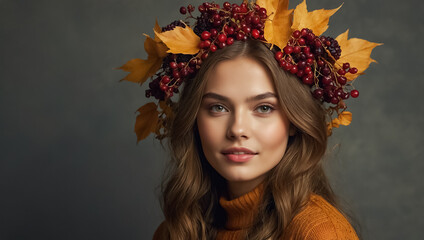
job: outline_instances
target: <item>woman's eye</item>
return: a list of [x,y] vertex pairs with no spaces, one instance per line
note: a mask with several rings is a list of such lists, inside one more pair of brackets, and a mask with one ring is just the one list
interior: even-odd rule
[[273,111],[274,109],[270,106],[266,105],[261,105],[263,106],[259,106],[257,109],[258,112],[261,113],[269,113]]
[[226,110],[224,106],[220,105],[215,105],[211,106],[210,110],[213,112],[225,112]]

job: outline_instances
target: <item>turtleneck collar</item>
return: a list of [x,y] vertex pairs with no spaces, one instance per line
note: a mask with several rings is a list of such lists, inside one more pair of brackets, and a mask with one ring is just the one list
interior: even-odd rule
[[264,183],[258,185],[255,189],[237,198],[232,200],[228,200],[224,197],[221,197],[219,203],[223,207],[227,214],[227,220],[225,228],[229,230],[239,230],[249,228],[253,222],[254,219],[257,214],[259,205],[262,199],[264,188]]

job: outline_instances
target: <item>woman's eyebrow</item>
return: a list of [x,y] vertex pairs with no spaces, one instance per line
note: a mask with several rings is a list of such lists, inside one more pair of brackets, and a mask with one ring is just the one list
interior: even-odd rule
[[[246,100],[249,102],[256,101],[268,98],[277,98],[276,94],[271,92],[266,92],[252,97],[250,97]],[[222,101],[230,101],[229,98],[215,93],[210,92],[205,94],[204,94],[202,99],[209,98],[211,98]]]
[[265,92],[267,93],[260,94],[256,96],[252,97],[249,97],[247,101],[249,102],[263,100],[261,99],[272,98],[277,98],[276,94],[271,92]]
[[202,98],[203,99],[207,98],[211,98],[222,101],[228,101],[230,100],[226,97],[215,93],[210,92],[205,94],[204,94]]

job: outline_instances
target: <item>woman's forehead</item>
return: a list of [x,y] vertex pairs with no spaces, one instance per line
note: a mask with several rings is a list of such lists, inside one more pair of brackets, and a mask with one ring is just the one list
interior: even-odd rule
[[256,61],[250,58],[242,57],[237,58],[220,62],[215,67],[210,73],[208,77],[204,93],[213,92],[213,93],[230,97],[244,96],[245,98],[249,98],[266,93],[271,93],[275,94],[273,83],[266,68]]

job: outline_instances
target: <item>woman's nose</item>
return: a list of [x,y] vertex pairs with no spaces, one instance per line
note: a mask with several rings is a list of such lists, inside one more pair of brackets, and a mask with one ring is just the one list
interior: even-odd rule
[[243,109],[238,109],[234,111],[229,120],[227,133],[227,137],[232,140],[244,139],[248,139],[250,134],[249,132],[250,126],[250,121],[248,111],[247,111]]

